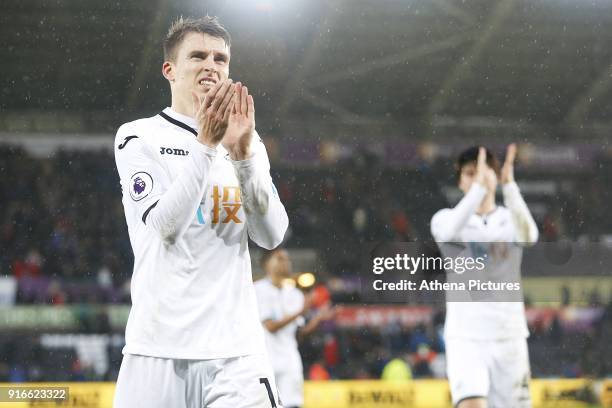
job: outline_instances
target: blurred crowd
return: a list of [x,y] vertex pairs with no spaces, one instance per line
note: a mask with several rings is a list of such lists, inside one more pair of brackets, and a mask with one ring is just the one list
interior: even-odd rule
[[[0,275],[14,276],[18,280],[17,304],[66,304],[129,303],[129,282],[133,259],[121,202],[120,188],[112,154],[107,151],[60,151],[48,158],[34,158],[19,147],[0,147]],[[333,167],[292,168],[273,166],[273,178],[290,217],[290,226],[286,246],[318,249],[328,261],[328,273],[340,276],[348,272],[337,261],[340,246],[380,240],[410,241],[429,238],[429,220],[433,212],[447,204],[441,187],[454,183],[448,163],[409,169],[388,167],[372,154],[362,153],[349,158]],[[442,310],[429,324],[410,328],[394,323],[382,328],[341,329],[330,324],[301,345],[307,377],[312,379],[349,378],[444,377],[444,343],[441,336],[443,317]],[[609,305],[601,320],[589,330],[567,333],[559,324],[543,329],[533,326],[530,340],[534,375],[600,376],[612,373],[605,345],[612,327],[611,309]],[[0,381],[60,379],[114,379],[120,362],[120,341],[105,345],[107,364],[95,371],[72,347],[48,349],[33,335],[28,341],[20,341],[8,334],[0,337]],[[609,182],[611,164],[603,162],[596,174],[580,185],[578,191],[562,190],[537,219],[545,240],[553,241],[562,237],[575,238],[583,234],[605,235],[612,229],[605,205],[604,183]],[[96,317],[96,323],[84,326],[82,331],[112,335],[110,326]],[[359,300],[350,296],[336,301],[349,302]]]
[[128,301],[128,294],[122,286],[129,277],[132,258],[113,159],[108,152],[59,152],[49,159],[34,159],[19,148],[1,147],[0,152],[0,203],[0,274],[15,276],[19,281],[18,303],[48,303]]
[[[0,200],[3,204],[0,210],[0,275],[14,276],[19,280],[18,303],[36,303],[57,304],[87,302],[100,303],[129,302],[129,280],[133,259],[121,202],[121,193],[112,153],[105,151],[59,151],[48,159],[33,158],[19,147],[0,147]],[[409,215],[416,202],[415,197],[433,189],[415,185],[412,193],[393,187],[395,183],[417,183],[414,178],[396,170],[386,169],[371,157],[360,157],[335,169],[277,170],[274,175],[279,192],[290,216],[290,230],[285,244],[289,247],[329,248],[332,243],[345,241],[390,240],[407,241],[415,239],[416,229]]]
[[[34,158],[19,147],[0,146],[0,275],[15,276],[19,281],[18,303],[37,303],[56,304],[86,302],[112,303],[129,302],[129,280],[133,259],[123,212],[118,178],[111,151],[59,151],[48,158]],[[416,168],[399,168],[387,166],[374,154],[360,152],[332,166],[300,168],[273,165],[273,178],[290,217],[290,226],[285,246],[315,248],[327,258],[326,254],[338,254],[341,246],[376,241],[411,241],[429,238],[429,220],[436,210],[448,205],[442,188],[454,184],[452,162],[424,164]],[[540,201],[533,207],[544,241],[590,236],[607,237],[612,230],[612,218],[604,205],[609,195],[604,183],[611,182],[612,163],[602,159],[593,174],[570,189],[562,182],[556,195]],[[336,274],[334,260],[328,259],[330,272]]]
[[[424,378],[445,378],[445,347],[443,337],[444,312],[440,309],[429,321],[415,325],[403,325],[398,320],[379,327],[345,328],[328,321],[313,335],[300,339],[299,345],[304,365],[305,378],[312,380],[345,379],[368,379],[405,380]],[[0,335],[0,382],[39,381],[116,381],[122,355],[123,333],[113,332],[108,324],[99,324],[104,318],[98,315],[95,324],[83,322],[78,334],[33,334],[5,333]],[[612,302],[587,327],[573,328],[556,318],[548,326],[530,325],[529,347],[531,370],[534,378],[560,377],[569,378],[605,378],[612,375],[612,351],[609,347],[609,339],[612,334]]]
[[[300,345],[307,377],[313,380],[324,378],[341,379],[374,379],[381,378],[390,380],[420,378],[445,378],[446,373],[445,346],[443,336],[444,312],[440,309],[429,322],[411,326],[403,325],[397,321],[378,328],[369,327],[365,328],[341,329],[331,325]],[[530,335],[528,339],[531,369],[534,378],[558,377],[571,378],[605,378],[612,375],[612,351],[609,346],[609,339],[612,334],[612,299],[603,309],[602,313],[588,326],[577,328],[563,323],[559,317],[555,317],[550,325],[529,324]]]

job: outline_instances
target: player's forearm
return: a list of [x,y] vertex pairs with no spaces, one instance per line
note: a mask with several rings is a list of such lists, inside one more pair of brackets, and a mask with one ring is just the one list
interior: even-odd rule
[[502,186],[502,190],[504,198],[504,205],[510,210],[516,226],[517,228],[517,238],[520,243],[534,244],[537,241],[539,233],[535,222],[520,192],[518,185],[513,181]]
[[451,211],[449,215],[443,219],[434,220],[432,223],[432,233],[437,242],[450,242],[457,239],[458,234],[468,221],[471,215],[475,213],[486,195],[487,191],[485,187],[478,183],[474,182],[470,189],[455,207]]
[[293,314],[287,316],[279,320],[267,320],[263,322],[264,326],[270,333],[274,333],[291,323],[299,317],[303,313],[300,311]]
[[321,317],[317,315],[318,316],[316,316],[310,320],[308,322],[305,326],[301,327],[298,332],[299,336],[304,337],[308,336],[312,333],[318,328],[322,321]]
[[256,156],[249,159],[241,161],[233,161],[235,171],[241,187],[242,198],[247,220],[247,227],[249,235],[254,242],[266,249],[272,249],[278,246],[282,241],[288,225],[288,218],[284,207],[279,198],[267,169],[258,166]]
[[192,220],[200,204],[216,152],[215,150],[194,141],[186,162],[181,173],[172,183],[148,214],[145,221],[146,225],[156,230],[165,242],[172,244],[183,234]]
[[249,236],[256,244],[265,249],[270,250],[276,248],[283,241],[285,233],[288,227],[288,217],[283,205],[279,200],[270,199],[267,210],[263,213],[252,212],[251,214],[247,214],[247,225]]

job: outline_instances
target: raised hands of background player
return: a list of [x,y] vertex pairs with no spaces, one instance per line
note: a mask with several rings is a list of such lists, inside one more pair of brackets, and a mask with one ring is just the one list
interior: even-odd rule
[[313,306],[314,301],[314,297],[312,292],[310,292],[306,294],[305,293],[303,306],[300,314],[305,314],[309,312]]
[[193,93],[194,113],[195,119],[198,125],[198,141],[210,147],[215,148],[222,140],[228,125],[228,121],[233,105],[233,100],[236,89],[236,86],[230,78],[226,80],[217,82],[214,87],[210,89],[202,100],[197,94]]
[[513,143],[508,146],[505,161],[501,169],[501,183],[504,184],[514,182],[514,164],[516,156],[517,149],[515,144]]
[[222,142],[224,146],[228,151],[232,160],[243,160],[249,158],[251,141],[255,126],[255,114],[253,97],[249,95],[247,87],[238,82],[236,85],[236,92],[234,96],[233,108],[229,116],[228,124],[226,132]]
[[326,303],[320,307],[317,314],[317,318],[318,318],[322,321],[331,320],[335,318],[337,311],[336,307],[332,307],[331,301]]
[[496,186],[497,178],[495,173],[493,169],[489,167],[486,161],[486,150],[484,147],[480,147],[476,166],[476,172],[474,180],[485,187],[490,192],[495,190]]

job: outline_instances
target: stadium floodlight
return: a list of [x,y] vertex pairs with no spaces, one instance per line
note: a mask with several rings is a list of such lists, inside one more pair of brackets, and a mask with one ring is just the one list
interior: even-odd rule
[[309,272],[304,272],[306,273],[302,273],[298,276],[297,281],[298,285],[303,288],[307,288],[312,286],[316,283],[316,278],[314,274]]

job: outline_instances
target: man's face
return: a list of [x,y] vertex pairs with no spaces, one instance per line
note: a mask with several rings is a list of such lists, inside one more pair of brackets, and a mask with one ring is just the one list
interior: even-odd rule
[[476,173],[476,163],[467,163],[461,168],[459,184],[459,188],[464,192],[462,193],[467,193],[471,187]]
[[[459,183],[459,188],[463,193],[467,193],[471,187],[475,177],[476,173],[476,163],[468,163],[463,165],[460,172]],[[487,167],[491,174],[492,178],[496,181],[496,177],[494,171],[491,167],[487,165]]]
[[229,74],[230,51],[223,39],[205,34],[193,32],[186,34],[176,51],[175,61],[165,63],[171,65],[169,70],[164,69],[165,76],[171,80],[173,95],[184,101],[191,101],[193,90],[202,98],[217,82],[227,79]]
[[292,264],[288,252],[285,250],[279,250],[274,253],[272,257],[268,261],[266,270],[267,269],[268,273],[275,277],[286,278],[290,277],[292,272]]

